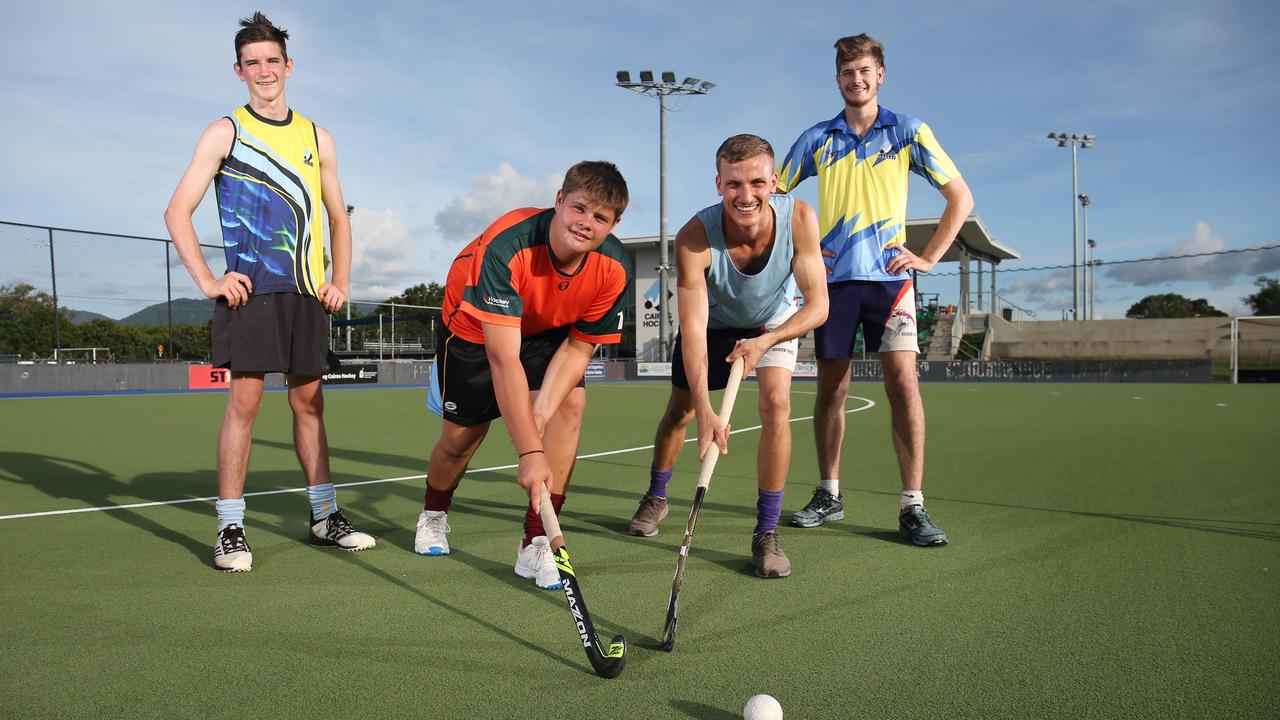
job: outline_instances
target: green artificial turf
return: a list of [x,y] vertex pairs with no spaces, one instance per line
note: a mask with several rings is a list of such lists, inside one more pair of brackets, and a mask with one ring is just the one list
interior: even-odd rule
[[[929,511],[953,542],[927,550],[904,544],[896,535],[897,475],[883,390],[861,383],[851,390],[849,421],[842,470],[847,519],[816,529],[781,528],[795,573],[785,580],[762,581],[749,574],[749,541],[754,517],[755,429],[735,435],[707,494],[681,592],[679,641],[671,654],[656,649],[698,463],[687,448],[670,488],[671,513],[657,538],[630,538],[625,527],[647,483],[648,449],[580,460],[561,522],[599,633],[624,633],[630,643],[626,671],[612,681],[591,674],[561,592],[542,592],[512,573],[524,502],[511,470],[475,472],[462,481],[451,512],[453,556],[429,559],[412,554],[413,527],[421,507],[421,478],[339,488],[339,500],[356,525],[379,538],[374,550],[349,554],[305,545],[307,506],[302,492],[249,497],[246,525],[256,562],[249,574],[223,575],[210,569],[215,523],[211,501],[0,520],[0,663],[0,715],[8,717],[239,717],[326,716],[406,718],[736,718],[751,694],[772,693],[790,718],[1153,718],[1260,717],[1274,712],[1280,663],[1280,411],[1280,390],[1267,386],[934,384],[923,386],[929,421],[926,497]],[[0,400],[0,515],[213,496],[214,439],[225,399],[220,394]],[[333,472],[338,483],[422,475],[439,423],[422,408],[422,390],[341,390],[326,394]],[[660,382],[591,385],[581,454],[648,446],[667,394]],[[284,394],[268,393],[256,429],[248,492],[300,487]],[[810,420],[795,422],[793,463],[783,518],[805,504],[817,479]],[[471,466],[480,470],[513,461],[504,430],[497,424]],[[754,382],[740,394],[734,427],[756,424]],[[811,413],[814,384],[796,383],[793,416]]]

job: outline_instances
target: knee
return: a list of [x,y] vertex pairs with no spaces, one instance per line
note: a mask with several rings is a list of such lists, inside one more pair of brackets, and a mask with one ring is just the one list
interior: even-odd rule
[[917,380],[913,377],[903,375],[885,376],[884,386],[886,394],[892,404],[898,404],[912,401],[919,393]]
[[695,414],[693,408],[677,407],[673,406],[668,408],[663,418],[662,424],[669,429],[684,430],[692,421]]
[[319,416],[323,415],[323,397],[321,393],[316,392],[314,393],[290,393],[289,399],[291,409],[296,416],[308,415],[309,416]]
[[574,388],[561,404],[557,412],[562,421],[576,427],[580,425],[585,411],[586,403],[585,392],[579,388]]
[[781,389],[773,389],[761,394],[759,406],[759,410],[762,420],[766,420],[788,422],[791,409],[790,396],[789,392]]
[[260,406],[261,397],[247,394],[240,396],[231,396],[228,401],[225,416],[228,421],[245,424],[251,424],[255,419]]

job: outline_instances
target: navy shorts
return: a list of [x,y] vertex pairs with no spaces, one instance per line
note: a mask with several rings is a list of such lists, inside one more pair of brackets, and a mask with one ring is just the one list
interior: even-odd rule
[[[765,332],[765,328],[745,329],[728,328],[726,329],[708,329],[707,334],[708,366],[708,390],[718,390],[726,387],[732,365],[723,360],[732,352],[737,340],[758,337]],[[672,386],[688,391],[689,384],[683,361],[682,346],[682,336],[678,333],[675,340],[672,358]]]
[[827,321],[815,330],[815,355],[819,359],[851,358],[858,326],[862,327],[866,352],[908,351],[918,353],[914,287],[910,279],[898,281],[845,281],[828,284],[829,310]]

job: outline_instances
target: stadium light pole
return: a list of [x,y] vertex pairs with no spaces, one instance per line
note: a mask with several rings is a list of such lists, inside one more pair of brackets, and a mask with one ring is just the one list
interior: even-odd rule
[[[1088,302],[1090,294],[1090,254],[1087,247],[1083,254],[1084,258],[1081,304],[1083,317],[1087,320],[1092,319]],[[1078,195],[1080,204],[1081,220],[1082,224],[1081,231],[1081,239],[1089,238],[1087,216],[1091,202],[1088,194],[1082,193]]]
[[1080,253],[1080,246],[1077,225],[1076,199],[1079,194],[1078,187],[1078,172],[1077,147],[1084,148],[1092,148],[1095,138],[1094,134],[1060,133],[1049,133],[1047,137],[1057,143],[1058,147],[1065,147],[1070,146],[1072,151],[1072,176],[1073,180],[1072,197],[1073,210],[1072,217],[1072,243],[1073,303],[1073,320],[1080,320],[1080,276],[1081,266],[1079,261]]
[[714,87],[714,83],[687,76],[682,83],[676,84],[674,71],[661,72],[661,82],[655,82],[652,70],[643,70],[639,72],[640,81],[632,82],[629,70],[616,72],[616,86],[644,95],[655,96],[659,99],[660,117],[660,207],[659,262],[659,345],[660,361],[668,360],[671,347],[671,327],[668,302],[670,269],[667,228],[666,155],[666,115],[665,98],[670,95],[705,95]]

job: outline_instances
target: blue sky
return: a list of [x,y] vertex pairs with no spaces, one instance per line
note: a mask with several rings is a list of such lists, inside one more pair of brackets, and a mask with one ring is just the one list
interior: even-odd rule
[[[990,233],[1023,255],[1000,270],[1001,293],[1049,320],[1071,304],[1070,272],[1004,272],[1015,268],[1070,263],[1071,154],[1045,139],[1049,131],[1092,132],[1098,144],[1080,155],[1080,189],[1091,196],[1090,231],[1107,261],[1280,243],[1272,213],[1280,203],[1280,141],[1273,130],[1280,122],[1280,9],[1262,2],[1079,2],[1069,5],[995,1],[902,4],[734,2],[319,2],[226,3],[24,3],[8,9],[0,35],[0,129],[6,148],[0,180],[0,220],[164,237],[162,212],[204,126],[247,100],[231,68],[237,19],[259,8],[291,33],[289,103],[333,133],[356,236],[353,298],[378,300],[418,282],[441,281],[455,251],[504,210],[526,205],[550,205],[563,170],[582,158],[617,162],[629,182],[633,200],[617,233],[626,237],[658,233],[658,103],[613,86],[616,69],[669,71],[718,83],[708,96],[676,100],[668,117],[669,226],[672,233],[697,210],[715,201],[713,152],[723,138],[740,131],[761,134],[782,154],[804,128],[839,111],[831,45],[838,36],[869,31],[888,48],[882,105],[926,120],[963,173]],[[1100,272],[1099,317],[1118,317],[1143,295],[1175,291],[1239,314],[1256,275],[1280,275],[1280,251],[1110,267]],[[133,270],[106,245],[59,250],[67,267],[82,263],[81,297],[152,297],[156,272]],[[928,184],[913,178],[909,217],[937,216],[943,203]],[[13,256],[0,284],[24,280],[40,285],[41,260]],[[207,201],[195,219],[203,241],[217,242],[217,216]],[[922,280],[922,288],[955,302],[958,282],[951,276]],[[175,295],[197,295],[187,276],[175,273]],[[798,193],[813,200],[812,179]]]

